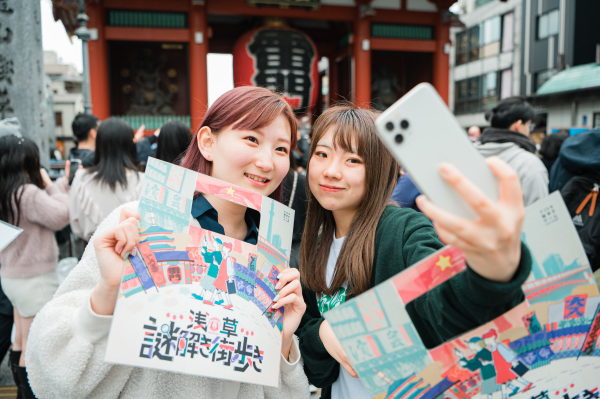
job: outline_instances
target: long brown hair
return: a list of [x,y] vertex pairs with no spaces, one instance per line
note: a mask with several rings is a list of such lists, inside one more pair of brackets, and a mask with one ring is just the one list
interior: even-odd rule
[[347,296],[357,295],[371,288],[371,275],[375,251],[375,232],[380,218],[390,198],[396,183],[398,166],[396,162],[377,136],[374,122],[377,114],[372,111],[347,105],[333,107],[324,112],[315,122],[307,170],[309,176],[310,163],[320,139],[330,128],[334,129],[334,146],[352,153],[352,140],[356,145],[358,154],[363,160],[366,172],[365,185],[365,193],[358,210],[351,223],[336,264],[336,268],[331,287],[326,286],[326,267],[335,228],[335,221],[331,211],[324,209],[309,189],[309,203],[300,256],[300,269],[302,283],[310,290],[332,296],[344,283],[348,282]]
[[[249,86],[243,86],[232,89],[220,96],[209,109],[203,119],[189,145],[181,166],[208,175],[212,172],[212,162],[205,159],[198,148],[198,132],[203,126],[208,126],[214,134],[229,126],[233,129],[246,130],[255,130],[271,124],[279,115],[283,115],[289,122],[291,130],[291,143],[290,152],[295,149],[297,141],[297,125],[295,116],[291,107],[282,97],[265,88]],[[269,197],[278,201],[281,199],[282,183]]]

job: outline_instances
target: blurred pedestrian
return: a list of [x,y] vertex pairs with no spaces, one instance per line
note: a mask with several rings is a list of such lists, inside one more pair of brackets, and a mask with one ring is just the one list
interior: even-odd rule
[[561,190],[572,177],[587,171],[595,171],[600,170],[600,126],[590,131],[577,134],[565,140],[560,149],[558,157],[556,161],[553,165],[550,174],[549,191]]
[[61,178],[54,184],[44,169],[40,167],[39,150],[36,144],[30,139],[9,135],[0,138],[0,220],[22,228],[23,232],[0,253],[0,272],[2,289],[14,307],[15,340],[10,358],[19,363],[12,364],[13,376],[24,398],[35,398],[28,383],[24,356],[30,326],[35,316],[47,302],[51,300],[58,286],[56,271],[58,260],[58,249],[53,231],[61,229],[68,224],[69,219],[68,186],[66,178]]
[[401,172],[399,177],[397,181],[396,186],[391,196],[390,200],[395,202],[401,207],[406,208],[410,208],[420,212],[420,210],[416,204],[416,199],[421,193],[412,180],[408,174]]
[[82,161],[82,165],[84,168],[93,166],[94,157],[94,153],[96,146],[96,140],[97,130],[100,124],[100,120],[95,115],[79,113],[72,122],[72,130],[77,146],[71,150],[68,158],[69,160],[78,159]]
[[180,159],[182,158],[189,145],[193,136],[192,135],[189,128],[183,123],[179,121],[167,121],[159,130],[160,134],[158,135],[156,153],[155,157],[160,160],[171,163],[178,164]]
[[475,142],[478,141],[481,135],[481,129],[477,126],[471,126],[468,130],[468,134],[471,141]]
[[539,154],[544,165],[550,173],[552,167],[554,163],[558,157],[560,149],[563,143],[569,136],[568,130],[562,130],[556,133],[552,134],[545,137],[540,147]]
[[125,203],[138,200],[140,195],[143,173],[137,171],[137,158],[136,147],[133,141],[134,134],[130,125],[122,119],[113,117],[103,122],[97,133],[94,165],[90,168],[77,170],[73,181],[70,194],[70,221],[72,230],[75,235],[87,241],[110,212]]
[[[561,186],[560,192],[566,205],[583,246],[592,269],[598,278],[600,267],[600,206],[597,202],[600,191],[600,127],[588,132],[582,133],[565,140],[558,159],[552,169],[552,176],[566,179],[569,175],[573,175],[565,184],[563,179],[552,181],[557,185]],[[565,164],[569,169],[564,169]]]
[[484,157],[497,156],[509,164],[518,174],[522,188],[525,207],[548,195],[548,173],[543,163],[535,154],[537,149],[535,143],[528,137],[534,126],[532,122],[535,117],[535,112],[529,103],[522,97],[511,97],[501,101],[490,111],[486,112],[486,118],[490,123],[491,127],[484,130],[479,142],[474,144]]
[[134,136],[134,141],[136,146],[138,165],[138,170],[145,171],[145,169],[148,157],[155,157],[157,139],[160,131],[160,129],[155,130],[153,134],[145,137],[145,125],[141,125],[137,130]]

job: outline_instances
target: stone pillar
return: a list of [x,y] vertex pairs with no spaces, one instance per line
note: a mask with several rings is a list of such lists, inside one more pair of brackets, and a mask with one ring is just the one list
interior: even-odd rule
[[36,142],[39,148],[41,163],[45,166],[49,166],[48,124],[53,122],[46,116],[45,109],[43,55],[41,31],[41,3],[37,1],[7,0],[0,0],[0,119],[16,116],[20,120],[22,134]]

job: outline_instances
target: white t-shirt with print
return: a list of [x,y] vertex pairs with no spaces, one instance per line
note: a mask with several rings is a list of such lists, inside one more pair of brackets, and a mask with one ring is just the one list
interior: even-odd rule
[[[340,372],[337,380],[333,383],[331,397],[333,399],[371,399],[371,396],[360,380],[349,375],[344,368],[340,364]],[[326,270],[326,281],[328,286],[331,286],[335,270],[336,265],[345,237],[337,239],[334,232],[333,241],[330,248]],[[348,284],[344,284],[343,288],[340,290],[344,290],[344,295]],[[332,307],[339,305],[341,303],[335,303]]]

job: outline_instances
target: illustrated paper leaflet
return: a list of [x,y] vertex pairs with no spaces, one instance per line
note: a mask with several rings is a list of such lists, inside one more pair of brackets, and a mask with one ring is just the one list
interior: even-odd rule
[[374,398],[413,399],[504,399],[510,397],[518,399],[598,399],[600,394],[600,296],[584,250],[560,194],[557,192],[527,208],[522,237],[534,257],[531,276],[522,286],[526,300],[500,317],[431,350],[426,349],[405,308],[406,304],[466,269],[464,255],[449,245],[408,269],[350,301],[335,308],[325,314],[362,383]]
[[[175,165],[149,158],[139,204],[140,224],[140,243],[127,259],[110,334],[105,360],[108,362],[270,386],[278,386],[283,308],[275,311],[269,309],[277,292],[275,288],[279,272],[289,267],[294,211],[280,203],[251,191]],[[201,192],[242,205],[260,213],[259,241],[254,245],[203,229],[191,215],[192,201]]]

